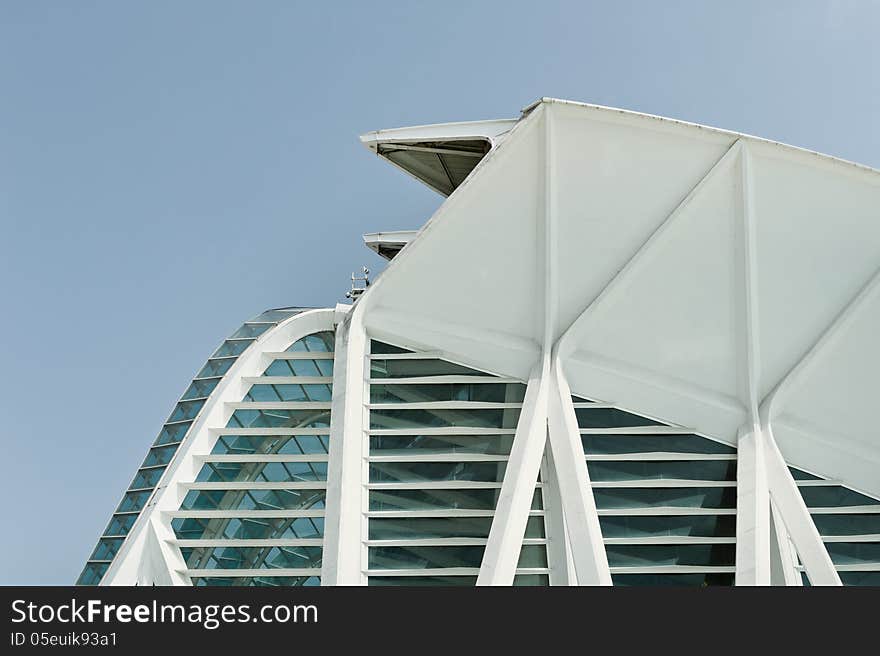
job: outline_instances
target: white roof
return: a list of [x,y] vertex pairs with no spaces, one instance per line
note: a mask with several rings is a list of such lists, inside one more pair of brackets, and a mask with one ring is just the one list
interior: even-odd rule
[[869,493],[880,494],[880,437],[872,407],[880,395],[880,172],[820,154],[740,134],[627,111],[545,98],[527,108],[519,121],[453,124],[372,133],[362,138],[368,146],[479,137],[491,144],[487,153],[362,298],[366,326],[378,337],[435,349],[476,368],[524,378],[548,343],[556,347],[575,395],[610,402],[732,443],[755,405],[769,415],[775,438],[789,463],[825,477],[842,479]]

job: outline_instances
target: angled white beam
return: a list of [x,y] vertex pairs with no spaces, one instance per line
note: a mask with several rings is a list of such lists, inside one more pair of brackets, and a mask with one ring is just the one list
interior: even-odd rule
[[571,400],[571,392],[558,359],[554,357],[554,364],[550,374],[550,382],[548,416],[549,438],[563,509],[577,585],[612,585],[611,577],[592,489],[587,468],[575,410]]
[[777,508],[806,571],[811,584],[817,586],[822,585],[841,586],[841,581],[788,467],[775,443],[772,433],[772,426],[764,422],[762,431],[766,437],[764,446],[770,497]]
[[544,358],[533,370],[528,382],[524,401],[513,442],[510,457],[496,506],[495,512],[476,585],[512,585],[530,511],[545,445],[547,432],[547,378],[545,374],[549,367],[549,358]]

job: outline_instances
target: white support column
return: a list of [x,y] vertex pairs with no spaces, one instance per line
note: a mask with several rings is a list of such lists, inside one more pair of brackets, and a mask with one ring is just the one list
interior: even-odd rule
[[337,327],[335,353],[328,470],[325,527],[321,585],[361,585],[366,583],[363,558],[365,486],[364,473],[365,414],[366,410],[364,395],[367,388],[369,347],[360,312],[357,307]]
[[740,428],[737,443],[737,512],[736,535],[736,585],[771,585],[771,566],[770,501],[765,460],[765,440],[759,426],[751,424]]
[[738,265],[736,307],[741,336],[738,347],[739,381],[739,396],[748,414],[748,419],[737,433],[737,512],[736,535],[736,585],[770,585],[771,579],[770,499],[765,461],[764,436],[760,422],[758,400],[760,352],[757,291],[758,283],[755,216],[753,206],[749,148],[743,139],[737,142],[739,162],[739,219],[736,225],[737,237],[735,244]]
[[476,585],[512,585],[519,557],[546,442],[547,428],[547,374],[549,358],[544,357],[534,368],[529,379],[523,404],[504,478]]
[[562,503],[577,585],[612,585],[611,577],[592,489],[575,411],[571,398],[571,392],[558,359],[554,358],[550,376],[548,415],[549,437]]
[[765,426],[766,439],[764,444],[770,497],[777,508],[794,544],[812,585],[841,586],[841,581],[796,484],[772,436],[772,428]]

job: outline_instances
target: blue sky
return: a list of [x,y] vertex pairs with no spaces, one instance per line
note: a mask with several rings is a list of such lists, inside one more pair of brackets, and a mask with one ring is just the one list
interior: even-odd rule
[[360,242],[363,232],[419,227],[442,201],[439,196],[373,157],[358,142],[358,135],[373,129],[425,123],[517,116],[520,108],[545,95],[638,110],[750,133],[880,167],[880,5],[869,0],[521,2],[220,2],[63,2],[0,0],[0,364],[0,432],[3,448],[1,511],[6,523],[0,543],[0,584],[72,584],[171,407],[213,348],[245,319],[266,308],[284,305],[331,305],[343,299],[351,270],[381,264]]

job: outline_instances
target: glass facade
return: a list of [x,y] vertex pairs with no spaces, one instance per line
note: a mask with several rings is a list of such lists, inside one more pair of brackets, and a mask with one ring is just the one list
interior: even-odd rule
[[[829,481],[794,468],[789,468],[798,483],[798,487],[829,555],[844,585],[871,586],[880,585],[880,500],[873,498],[850,489],[834,481]],[[802,566],[798,563],[805,584],[809,585],[809,580]]]
[[614,585],[691,586],[732,585],[734,581],[736,513],[736,449],[728,445],[618,409],[573,398],[606,551]]
[[[369,393],[368,534],[368,584],[385,586],[474,585],[482,561],[525,392],[525,385],[433,357],[373,340],[371,344]],[[541,491],[538,483],[519,561],[516,585],[547,585],[549,580]]]
[[[525,383],[375,340],[371,342],[366,393],[364,482],[367,491],[364,565],[369,586],[474,585],[483,559],[526,391]],[[261,375],[243,379],[242,394],[229,400],[226,426],[209,428],[214,439],[210,453],[198,456],[199,468],[192,481],[182,481],[183,499],[169,522],[189,579],[195,586],[320,586],[328,478],[335,335],[328,330],[308,335],[264,359]],[[613,585],[700,586],[735,584],[737,453],[732,446],[605,403],[572,397]],[[264,333],[302,309],[288,308],[268,311],[245,323],[218,348],[183,392],[124,494],[77,582],[93,586],[101,581],[209,399],[214,394],[238,357]],[[844,585],[880,585],[880,500],[798,469],[789,468]],[[550,585],[542,480],[539,474],[513,584]],[[800,563],[795,562],[806,585],[810,583]]]
[[100,582],[142,509],[148,504],[156,485],[208,399],[223,377],[240,355],[262,334],[283,320],[301,312],[303,308],[280,308],[262,313],[246,322],[219,346],[186,389],[163,426],[103,533],[77,581],[77,585],[96,585]]
[[[297,340],[269,363],[262,375],[253,381],[241,402],[236,404],[232,415],[190,487],[179,509],[186,515],[174,518],[171,524],[193,585],[266,586],[319,586],[323,547],[334,342],[334,332],[324,331]],[[266,570],[266,576],[256,576],[254,570]]]

